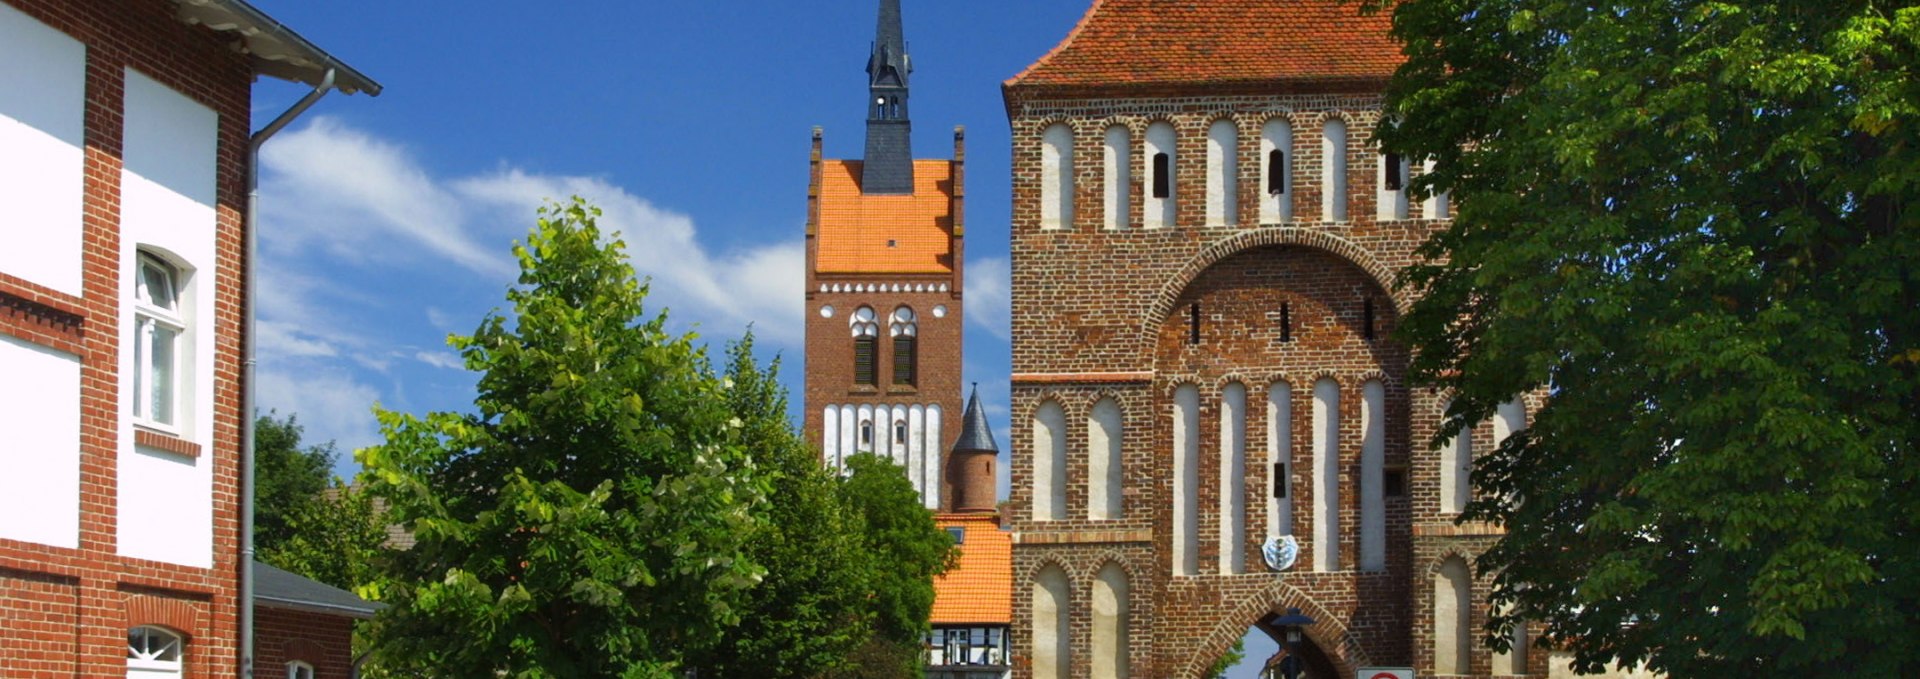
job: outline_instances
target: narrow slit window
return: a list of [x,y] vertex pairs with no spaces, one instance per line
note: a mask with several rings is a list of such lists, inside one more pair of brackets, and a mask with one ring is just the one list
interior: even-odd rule
[[1272,497],[1278,499],[1283,499],[1287,497],[1287,480],[1286,463],[1282,462],[1274,462],[1271,481],[1272,489]]
[[1280,340],[1284,343],[1293,341],[1292,332],[1292,326],[1290,314],[1290,303],[1283,302],[1280,309]]
[[1201,339],[1201,311],[1200,306],[1197,302],[1190,305],[1189,312],[1189,344],[1196,345],[1200,343]]
[[894,427],[894,444],[905,444],[907,440],[908,430],[907,424],[903,422],[897,422]]
[[1384,167],[1384,180],[1385,188],[1389,191],[1398,191],[1402,189],[1404,181],[1403,172],[1403,165],[1400,154],[1389,152],[1383,154],[1382,159]]
[[1167,153],[1156,153],[1153,157],[1153,174],[1152,181],[1153,196],[1157,198],[1168,198],[1171,193],[1170,159]]
[[1399,498],[1407,496],[1407,470],[1398,468],[1385,469],[1383,476],[1383,496],[1391,498]]
[[1286,181],[1286,174],[1285,152],[1280,149],[1274,149],[1269,152],[1268,157],[1267,185],[1266,189],[1269,194],[1280,195],[1285,193]]
[[1365,339],[1372,340],[1376,339],[1375,324],[1375,304],[1373,298],[1367,296],[1363,302],[1363,334]]

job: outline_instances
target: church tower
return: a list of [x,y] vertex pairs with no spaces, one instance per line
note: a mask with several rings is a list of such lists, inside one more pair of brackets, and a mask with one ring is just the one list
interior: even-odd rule
[[881,454],[902,465],[928,509],[950,508],[952,490],[943,477],[944,451],[959,436],[962,340],[964,132],[956,126],[952,160],[912,159],[906,90],[912,66],[905,49],[899,0],[881,0],[876,33],[866,70],[868,75],[866,156],[862,161],[823,158],[821,128],[813,130],[806,235],[806,275],[805,426],[808,438],[822,448],[825,463],[840,468],[847,457],[862,452]]

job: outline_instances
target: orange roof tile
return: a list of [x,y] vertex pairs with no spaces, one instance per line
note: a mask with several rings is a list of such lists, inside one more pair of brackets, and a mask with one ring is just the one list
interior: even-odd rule
[[1012,624],[1012,576],[1011,533],[1000,529],[997,518],[991,514],[944,514],[936,517],[936,523],[942,527],[964,527],[966,532],[963,544],[959,545],[960,557],[955,566],[946,573],[935,578],[936,597],[930,621],[935,624]]
[[826,273],[948,274],[952,272],[952,197],[951,164],[944,160],[914,160],[914,193],[912,195],[862,195],[859,182],[862,160],[822,160],[818,209],[816,271]]
[[1392,23],[1388,11],[1364,16],[1352,0],[1215,0],[1208,2],[1153,0],[1096,0],[1071,33],[1049,53],[1006,82],[1008,88],[1062,86],[1109,86],[1385,78],[1404,60],[1398,43],[1387,34]]

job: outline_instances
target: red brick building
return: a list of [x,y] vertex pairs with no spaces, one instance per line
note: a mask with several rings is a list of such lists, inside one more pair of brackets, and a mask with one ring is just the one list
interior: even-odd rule
[[943,450],[958,436],[963,321],[964,201],[964,137],[956,127],[952,160],[912,159],[907,84],[912,65],[905,51],[898,0],[883,0],[868,72],[866,155],[861,161],[822,158],[822,132],[816,127],[812,141],[806,236],[805,428],[809,440],[821,446],[825,463],[838,467],[851,454],[873,452],[903,465],[927,508],[939,509],[952,490],[942,471]]
[[[1063,42],[1003,86],[1013,137],[1013,410],[1012,477],[1014,676],[1025,678],[1196,677],[1236,640],[1296,606],[1315,620],[1299,653],[1311,677],[1347,677],[1366,666],[1414,667],[1418,676],[1544,675],[1546,663],[1519,643],[1514,653],[1492,653],[1479,638],[1488,589],[1467,567],[1494,533],[1485,526],[1457,526],[1471,455],[1526,424],[1522,400],[1441,451],[1428,449],[1445,406],[1444,397],[1407,384],[1407,350],[1388,339],[1408,300],[1392,289],[1395,274],[1448,214],[1447,198],[1409,196],[1406,183],[1422,164],[1382,154],[1372,142],[1386,80],[1402,59],[1383,15],[1365,16],[1342,0],[1217,0],[1205,3],[1097,0]],[[1289,535],[1298,542],[1297,558],[1269,569],[1261,547]]]
[[249,94],[255,77],[266,75],[349,92],[378,93],[379,86],[240,0],[131,0],[109,3],[50,0],[4,0],[0,5],[0,286],[0,453],[8,468],[0,478],[0,674],[7,677],[236,676],[241,642],[243,398],[247,197],[252,139]]

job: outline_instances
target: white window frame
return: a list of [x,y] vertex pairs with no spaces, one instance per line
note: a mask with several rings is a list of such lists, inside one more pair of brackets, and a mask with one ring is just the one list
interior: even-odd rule
[[[173,434],[181,434],[187,400],[182,385],[191,362],[186,355],[192,347],[188,340],[190,324],[183,309],[186,273],[178,266],[155,254],[142,250],[136,254],[134,272],[134,350],[132,414],[134,422],[142,426]],[[171,330],[169,353],[168,384],[155,384],[154,349],[159,329]],[[163,274],[170,288],[170,306],[157,302],[153,291],[149,289],[147,274],[150,270]],[[150,409],[163,391],[169,407],[165,418],[154,416]]]
[[[146,679],[168,676],[183,676],[186,651],[186,640],[184,636],[162,627],[143,625],[128,629],[127,672],[129,679]],[[156,649],[155,641],[161,642]]]
[[296,660],[287,662],[286,667],[286,679],[315,679],[315,669],[312,665],[303,661]]

